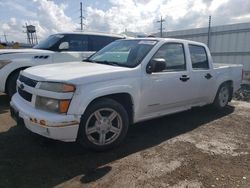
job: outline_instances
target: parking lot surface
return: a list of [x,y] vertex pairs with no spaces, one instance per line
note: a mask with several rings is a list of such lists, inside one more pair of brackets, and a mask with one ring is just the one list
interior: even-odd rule
[[141,123],[131,126],[126,140],[120,147],[106,152],[93,152],[85,149],[75,143],[65,143],[46,139],[30,132],[21,126],[17,126],[10,116],[9,109],[9,101],[6,95],[0,95],[0,187],[106,187],[203,187],[250,187],[250,103],[234,101],[222,112],[217,112],[208,107],[199,108]]

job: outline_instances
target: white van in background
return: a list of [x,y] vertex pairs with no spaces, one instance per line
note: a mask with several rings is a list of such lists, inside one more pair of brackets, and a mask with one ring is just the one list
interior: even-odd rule
[[60,33],[51,35],[46,39],[35,46],[31,49],[0,49],[0,92],[6,93],[11,97],[16,91],[16,81],[20,72],[20,71],[33,66],[45,64],[57,63],[75,61],[81,61],[85,59],[108,44],[115,40],[125,38],[124,36],[120,35],[109,34],[88,32],[74,32],[70,33]]

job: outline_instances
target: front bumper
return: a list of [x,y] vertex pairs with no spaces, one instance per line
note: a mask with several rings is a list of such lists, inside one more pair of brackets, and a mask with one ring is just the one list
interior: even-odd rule
[[14,119],[18,122],[21,120],[23,120],[25,127],[31,131],[40,135],[53,139],[68,142],[76,141],[78,129],[79,128],[80,116],[70,115],[66,115],[51,113],[36,109],[24,100],[16,93],[12,98],[10,105],[11,107],[11,114]]

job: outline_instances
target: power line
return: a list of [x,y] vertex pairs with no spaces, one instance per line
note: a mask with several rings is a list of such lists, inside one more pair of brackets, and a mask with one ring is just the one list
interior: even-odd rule
[[79,7],[76,9],[71,9],[68,11],[68,15],[72,16],[70,17],[77,15],[75,14],[79,15]]
[[75,20],[79,21],[79,16],[75,17],[71,17],[71,20],[75,21]]
[[157,20],[157,23],[160,23],[160,30],[159,28],[160,32],[160,36],[162,39],[163,35],[163,25],[162,27],[164,21],[165,23],[165,21],[166,20],[162,19],[162,15],[161,18],[158,22]]

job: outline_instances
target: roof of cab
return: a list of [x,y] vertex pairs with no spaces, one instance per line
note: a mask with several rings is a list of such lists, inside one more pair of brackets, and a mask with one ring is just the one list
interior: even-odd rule
[[184,42],[197,45],[206,46],[206,44],[199,42],[189,40],[174,38],[164,38],[150,37],[146,37],[144,38],[136,38],[128,39],[130,38],[126,39],[122,39],[125,40],[153,40],[160,41],[164,41],[168,42],[167,41],[171,42],[171,41],[175,42],[179,42],[186,43]]
[[58,34],[76,34],[89,35],[102,36],[115,37],[120,38],[124,38],[127,36],[125,35],[121,35],[108,33],[96,32],[62,32],[60,33],[55,33],[55,35]]

